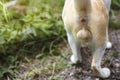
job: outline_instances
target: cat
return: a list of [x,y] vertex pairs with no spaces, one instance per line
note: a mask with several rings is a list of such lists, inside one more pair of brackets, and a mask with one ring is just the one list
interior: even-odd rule
[[91,45],[93,46],[94,44],[95,51],[94,49],[93,57],[91,65],[91,67],[95,74],[100,77],[105,78],[109,77],[111,72],[110,73],[110,69],[106,68],[107,67],[103,68],[101,66],[101,61],[104,55],[105,50],[106,48],[110,48],[112,47],[112,43],[109,41],[108,36],[108,32],[109,14],[111,2],[111,0],[65,0],[65,2],[62,14],[62,18],[64,23],[65,29],[67,33],[68,42],[69,42],[72,52],[73,53],[71,57],[71,62],[73,63],[77,63],[78,61],[82,62],[82,58],[80,49],[81,47],[85,47]]

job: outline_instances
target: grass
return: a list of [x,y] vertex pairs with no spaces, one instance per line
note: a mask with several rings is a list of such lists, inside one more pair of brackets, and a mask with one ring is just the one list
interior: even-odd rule
[[[16,5],[7,9],[4,6],[4,2],[7,2],[3,0],[1,1],[0,2],[0,11],[2,11],[2,13],[0,15],[0,39],[1,43],[0,41],[0,59],[1,57],[0,65],[3,65],[1,66],[0,67],[0,78],[3,79],[3,78],[6,79],[7,77],[5,76],[9,76],[11,75],[15,77],[17,77],[16,74],[17,73],[16,68],[20,66],[21,63],[29,63],[31,62],[31,58],[40,60],[40,62],[47,58],[49,56],[56,56],[61,55],[58,49],[57,50],[58,46],[57,44],[62,41],[64,42],[65,41],[64,36],[65,38],[65,32],[63,29],[63,24],[61,20],[61,14],[62,6],[60,5],[63,5],[62,1],[56,0],[57,1],[52,0],[48,1],[42,0],[33,1],[35,0],[28,1],[30,0],[19,0],[19,4]],[[55,66],[59,63],[55,63],[51,64],[51,63],[46,66],[49,66],[48,69],[53,72],[53,66]],[[58,70],[58,71],[62,69],[61,68],[59,65]],[[43,66],[41,71],[43,72],[44,71],[44,67]],[[57,70],[58,69],[55,69],[55,73]],[[57,5],[56,7],[53,5]],[[43,65],[45,64],[41,64],[39,65]],[[3,63],[4,61],[5,63],[5,64]],[[28,3],[25,2],[27,1]],[[59,6],[59,10],[58,8]]]
[[63,44],[62,42],[62,47],[63,45],[64,47],[63,46],[61,51],[60,49],[61,49],[60,45],[59,48],[57,51],[59,51],[55,54],[39,53],[38,53],[36,57],[34,54],[34,58],[32,55],[32,58],[27,56],[26,61],[25,60],[20,62],[20,65],[12,71],[16,72],[15,77],[17,78],[15,79],[26,80],[31,80],[29,79],[35,80],[39,78],[39,76],[41,80],[43,80],[43,76],[47,76],[46,80],[47,79],[52,80],[59,80],[57,79],[61,77],[58,75],[57,74],[66,68],[71,66],[71,65],[67,63],[69,56],[69,52],[66,48]]
[[[70,52],[67,50],[65,45],[67,44],[66,39],[66,35],[65,31],[63,27],[63,23],[61,17],[62,8],[64,0],[19,0],[18,4],[12,7],[6,9],[4,5],[5,1],[6,2],[11,0],[1,0],[0,3],[0,12],[1,10],[0,17],[0,67],[0,79],[2,80],[6,80],[6,78],[15,78],[15,80],[25,80],[34,79],[39,77],[48,75],[49,80],[61,80],[59,76],[57,74],[64,69],[71,66],[70,64],[68,64],[67,65]],[[118,2],[116,5],[116,0],[113,1],[115,1],[113,6],[118,5]],[[111,15],[114,16],[115,14],[111,10]],[[112,8],[116,10],[119,7],[114,7]],[[117,29],[119,28],[117,24]]]

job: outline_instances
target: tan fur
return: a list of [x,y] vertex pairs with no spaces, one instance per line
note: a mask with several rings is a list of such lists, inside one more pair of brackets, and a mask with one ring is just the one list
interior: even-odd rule
[[[102,0],[92,0],[91,3],[93,5],[84,5],[90,9],[82,8],[82,10],[78,10],[80,11],[76,13],[76,10],[75,12],[72,0],[66,0],[66,3],[64,4],[69,4],[65,6],[63,12],[63,16],[61,16],[65,19],[63,20],[70,26],[67,26],[70,31],[73,32],[75,37],[76,37],[77,34],[81,28],[82,27],[80,23],[80,18],[83,17],[83,18],[87,16],[90,19],[87,19],[87,23],[86,25],[90,27],[88,27],[90,32],[87,32],[87,34],[90,35],[87,37],[91,38],[91,36],[90,36],[91,34],[88,34],[88,33],[92,33],[93,39],[93,40],[99,44],[97,46],[103,45],[106,41],[106,30],[108,18],[108,14],[106,10],[106,6],[105,8],[104,4]],[[85,16],[84,14],[88,11],[91,13],[87,13]],[[77,17],[76,19],[74,18]]]
[[106,46],[106,45],[108,38],[107,33],[107,29],[109,17],[108,11],[105,4],[103,0],[66,0],[65,3],[65,5],[63,11],[62,16],[66,31],[67,31],[68,40],[72,50],[73,54],[71,57],[71,61],[76,62],[78,60],[82,60],[82,58],[79,51],[80,45],[82,46],[86,46],[87,44],[91,42],[94,46],[96,50],[95,51],[93,55],[92,66],[94,72],[96,72],[96,74],[102,77],[108,77],[110,74],[110,70],[107,68],[101,68],[100,64],[101,64],[102,57],[103,57]]

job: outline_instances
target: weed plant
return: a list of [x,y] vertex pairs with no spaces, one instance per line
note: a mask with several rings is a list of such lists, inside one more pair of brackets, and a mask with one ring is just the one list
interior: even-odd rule
[[[12,0],[0,0],[0,45],[0,80],[7,75],[12,74],[12,76],[16,76],[15,72],[14,74],[14,70],[19,64],[20,66],[20,62],[29,62],[29,56],[32,58],[42,59],[47,56],[56,56],[60,58],[56,59],[60,61],[60,63],[52,63],[55,64],[60,64],[63,66],[58,66],[59,70],[56,69],[57,72],[64,68],[66,66],[65,63],[63,65],[61,64],[64,60],[61,59],[61,53],[58,49],[58,44],[66,42],[66,35],[61,18],[62,9],[64,2],[64,0],[18,0],[19,2],[15,5],[11,7],[7,8],[5,7],[5,3],[10,1]],[[118,29],[120,25],[119,22],[120,21],[116,21],[115,16],[120,8],[120,1],[118,0],[112,0],[112,5],[110,23],[111,27],[113,26]]]

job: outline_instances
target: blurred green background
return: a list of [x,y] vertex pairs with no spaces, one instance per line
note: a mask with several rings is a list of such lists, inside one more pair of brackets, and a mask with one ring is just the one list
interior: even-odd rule
[[[10,72],[14,68],[16,68],[19,64],[19,62],[22,58],[22,60],[29,61],[29,60],[28,56],[32,56],[34,58],[41,58],[41,59],[46,56],[54,55],[58,55],[59,56],[60,51],[58,50],[58,46],[61,42],[63,45],[66,41],[66,33],[64,29],[63,24],[61,17],[62,9],[64,4],[64,0],[18,0],[18,3],[15,5],[11,7],[6,8],[4,4],[7,2],[11,1],[9,0],[0,0],[0,60],[0,77],[1,77],[5,76],[3,74],[7,72]],[[110,29],[112,30],[119,29],[120,25],[120,4],[120,0],[112,0],[112,4],[110,14]]]

